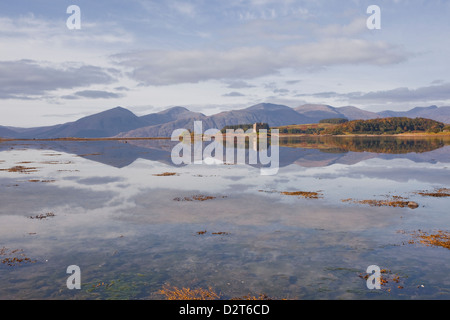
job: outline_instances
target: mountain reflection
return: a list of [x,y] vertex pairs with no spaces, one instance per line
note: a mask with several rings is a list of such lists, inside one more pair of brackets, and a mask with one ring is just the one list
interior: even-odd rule
[[[279,156],[280,168],[293,164],[306,167],[325,167],[336,163],[352,165],[368,159],[375,158],[391,159],[396,158],[408,159],[415,162],[426,162],[433,163],[437,162],[450,163],[450,137],[353,137],[311,136],[303,136],[299,137],[281,137],[279,144]],[[172,162],[171,157],[172,148],[178,143],[166,139],[156,140],[81,141],[6,141],[0,143],[0,151],[9,151],[15,149],[48,149],[75,155],[110,166],[121,168],[128,166],[138,159],[145,159],[175,166]],[[203,143],[205,147],[209,143]]]

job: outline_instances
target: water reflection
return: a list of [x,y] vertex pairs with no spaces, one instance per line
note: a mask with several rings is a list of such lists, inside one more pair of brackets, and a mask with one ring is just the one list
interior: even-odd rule
[[351,136],[347,137],[325,136],[301,136],[297,137],[282,137],[279,145],[294,148],[308,148],[317,149],[329,153],[363,152],[390,154],[424,153],[438,149],[450,144],[450,137],[399,137]]
[[[450,137],[436,137],[430,138],[422,137],[348,137],[309,136],[305,137],[281,137],[279,153],[280,168],[294,164],[307,167],[316,167],[327,166],[338,163],[347,164],[355,164],[371,158],[393,159],[398,158],[411,160],[415,162],[450,162],[450,154],[444,150],[450,145]],[[176,167],[173,163],[171,157],[171,151],[178,142],[162,139],[158,140],[99,141],[17,141],[0,143],[0,151],[25,148],[36,149],[48,149],[77,155],[84,158],[118,168],[123,168],[133,163],[138,159],[144,159],[158,162]],[[249,156],[247,142],[246,149],[246,160]]]
[[[38,262],[14,267],[0,264],[0,298],[9,299],[63,298],[84,299],[137,299],[162,298],[154,294],[166,283],[183,287],[213,287],[228,298],[263,293],[273,297],[299,299],[336,299],[369,298],[397,299],[450,297],[450,284],[447,276],[450,259],[447,249],[408,245],[408,236],[398,230],[433,230],[450,225],[448,212],[449,198],[423,197],[414,192],[449,186],[450,147],[447,139],[395,139],[310,137],[281,140],[280,161],[284,165],[276,176],[261,176],[256,167],[235,165],[202,165],[174,166],[169,158],[173,143],[167,140],[91,141],[20,141],[0,143],[0,170],[20,165],[38,168],[30,173],[0,171],[0,248],[19,249]],[[376,264],[401,276],[403,290],[391,285],[392,291],[369,292],[360,276],[370,264]],[[385,199],[392,196],[403,197],[420,204],[419,208],[370,207],[341,201],[345,199]],[[65,286],[67,265],[78,264],[82,271],[82,291],[69,291]],[[283,195],[282,191],[320,191],[323,197],[312,199]],[[179,201],[194,195],[211,196],[204,201]],[[54,214],[42,220],[29,218],[48,212]],[[166,172],[176,173],[172,175],[160,175]]]

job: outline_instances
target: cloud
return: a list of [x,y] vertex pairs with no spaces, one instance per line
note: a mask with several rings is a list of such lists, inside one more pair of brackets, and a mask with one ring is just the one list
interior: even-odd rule
[[114,90],[119,91],[130,91],[130,89],[124,86],[120,86],[115,88],[114,89]]
[[228,84],[227,88],[234,89],[252,88],[256,86],[250,84],[246,82],[241,80],[236,80],[238,81],[229,81]]
[[110,92],[106,91],[96,90],[82,90],[84,91],[79,91],[74,93],[73,95],[69,95],[63,96],[60,98],[67,99],[78,99],[82,98],[99,99],[121,98],[123,95]]
[[195,83],[211,80],[247,80],[269,75],[274,75],[287,68],[298,69],[316,68],[338,65],[356,65],[360,64],[381,66],[399,63],[407,60],[407,54],[396,46],[381,42],[352,39],[327,39],[322,41],[288,46],[282,48],[272,49],[260,46],[246,47],[238,47],[227,50],[149,50],[131,53],[114,54],[111,59],[119,66],[128,68],[130,77],[144,85],[167,85],[185,83]]
[[344,25],[336,24],[331,24],[323,26],[319,25],[315,26],[314,31],[317,35],[331,37],[354,36],[363,32],[367,32],[367,17],[358,17],[352,21],[348,24]]
[[303,81],[301,80],[288,80],[284,82],[288,85],[294,85],[299,83]]
[[[80,45],[99,48],[103,46],[110,45],[127,44],[132,43],[135,39],[132,33],[126,31],[120,27],[112,20],[103,21],[100,23],[95,23],[86,19],[82,19],[81,29],[73,32],[68,30],[64,20],[54,19],[45,20],[41,18],[38,18],[31,14],[15,18],[0,16],[0,39],[14,43],[28,39],[33,39],[33,45],[62,46],[69,46],[73,48],[74,45],[80,46]],[[63,13],[62,18],[66,17]]]
[[225,97],[241,97],[245,96],[245,95],[239,92],[233,91],[235,92],[232,92],[228,93],[222,95]]
[[443,83],[445,84],[426,86],[413,89],[405,87],[401,87],[388,90],[365,92],[357,92],[339,93],[334,91],[296,94],[295,97],[307,97],[327,99],[337,99],[351,103],[364,104],[379,104],[402,103],[431,103],[439,101],[450,101],[450,83]]
[[450,100],[450,83],[444,83],[446,84],[421,87],[414,89],[410,89],[405,87],[392,89],[392,90],[379,91],[364,93],[353,93],[345,95],[353,101],[370,103],[371,102],[387,102],[385,103],[394,102],[423,102],[445,100]]
[[62,89],[70,89],[78,87],[87,87],[94,84],[107,84],[111,83],[115,80],[111,73],[116,71],[113,69],[106,69],[91,65],[54,65],[42,62],[31,60],[20,60],[16,61],[0,61],[0,99],[32,99],[47,94],[51,91]]
[[332,98],[346,96],[348,95],[338,93],[333,91],[328,91],[330,92],[321,92],[309,94],[296,94],[295,97],[307,97],[324,98]]

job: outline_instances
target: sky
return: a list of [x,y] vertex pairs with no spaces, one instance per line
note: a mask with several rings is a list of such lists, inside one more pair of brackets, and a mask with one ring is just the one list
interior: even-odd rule
[[[450,106],[450,0],[229,0],[225,1],[207,0],[94,0],[16,0],[0,2],[0,125],[22,127],[52,125],[76,120],[84,116],[121,106],[141,115],[157,112],[173,106],[180,106],[209,115],[228,110],[245,108],[262,102],[281,104],[294,107],[310,103],[326,104],[338,107],[351,105],[368,111],[407,110],[419,106]],[[381,29],[368,28],[373,17]],[[80,16],[73,15],[77,12],[67,9],[72,5],[78,5]],[[377,5],[380,9],[378,17],[368,7]]]

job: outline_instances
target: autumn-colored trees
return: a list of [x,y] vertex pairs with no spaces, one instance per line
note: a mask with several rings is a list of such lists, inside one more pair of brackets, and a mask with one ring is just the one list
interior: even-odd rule
[[[253,124],[241,124],[239,125],[229,125],[224,127],[221,131],[222,133],[226,133],[226,130],[229,129],[234,130],[243,129],[245,133],[248,130],[253,128]],[[270,130],[270,128],[268,124],[266,123],[264,123],[259,125],[259,129],[263,129]]]
[[332,128],[325,129],[322,133],[335,135],[340,134],[398,134],[408,132],[421,132],[436,133],[444,131],[445,124],[430,119],[420,118],[415,118],[415,119],[404,117],[393,117],[391,118],[386,118],[366,120],[355,120],[340,124]]

